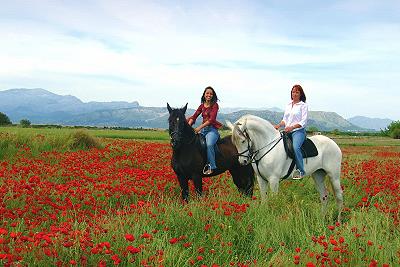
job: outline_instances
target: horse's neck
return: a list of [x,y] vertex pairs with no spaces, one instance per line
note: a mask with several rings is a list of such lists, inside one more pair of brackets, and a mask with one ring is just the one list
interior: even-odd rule
[[251,129],[249,126],[249,131],[250,129],[253,134],[251,138],[254,143],[254,145],[259,146],[263,146],[273,141],[278,138],[279,138],[279,132],[272,128],[268,125],[261,124],[256,122],[257,123],[253,123]]
[[193,144],[195,140],[196,136],[195,132],[192,127],[188,124],[185,124],[184,128],[182,130],[182,137],[183,137],[181,142],[183,142],[182,146],[193,146]]
[[194,138],[196,134],[195,133],[193,129],[189,124],[185,124],[185,126],[183,130],[183,135],[185,139],[190,139],[190,140]]

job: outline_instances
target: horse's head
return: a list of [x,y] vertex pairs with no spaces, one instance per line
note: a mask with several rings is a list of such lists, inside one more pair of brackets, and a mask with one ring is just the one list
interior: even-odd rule
[[169,133],[171,140],[172,147],[175,149],[180,147],[179,146],[181,145],[184,138],[185,129],[188,125],[191,128],[188,124],[186,120],[185,113],[187,109],[187,104],[182,108],[171,108],[169,104],[167,102],[167,108],[169,112],[169,116],[168,120],[169,124]]
[[251,163],[254,155],[253,154],[252,142],[248,134],[248,132],[246,126],[246,119],[245,119],[241,121],[238,121],[234,124],[228,121],[226,121],[227,126],[231,129],[232,133],[232,141],[236,148],[238,152],[239,159],[238,159],[240,164],[243,165],[247,165]]

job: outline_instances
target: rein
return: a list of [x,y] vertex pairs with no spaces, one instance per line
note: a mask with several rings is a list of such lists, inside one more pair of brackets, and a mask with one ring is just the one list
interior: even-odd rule
[[[246,130],[242,131],[239,128],[240,133],[245,137],[247,142],[247,146],[248,146],[246,150],[237,154],[240,158],[240,156],[248,158],[250,161],[250,163],[255,163],[259,174],[265,181],[266,179],[262,175],[260,171],[259,170],[259,163],[263,157],[267,155],[283,138],[282,135],[281,135],[262,147],[254,151],[251,147],[251,139]],[[274,143],[272,147],[267,150],[262,156],[257,159],[256,158],[257,154],[263,149],[271,145],[273,143]],[[247,151],[249,155],[244,155]]]

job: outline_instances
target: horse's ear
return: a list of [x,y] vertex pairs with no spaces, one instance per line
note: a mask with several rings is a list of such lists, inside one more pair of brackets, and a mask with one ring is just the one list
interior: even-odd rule
[[234,125],[229,121],[227,120],[225,121],[228,128],[232,131],[233,131],[234,127]]
[[235,124],[231,126],[233,126],[232,131],[232,140],[235,144],[235,140],[240,136],[245,137],[244,133],[242,131],[239,127],[239,125],[235,123]]
[[182,109],[182,110],[185,115],[186,112],[188,103],[186,103],[186,104]]
[[245,118],[243,124],[243,129],[245,129],[247,122],[247,118]]
[[167,104],[167,108],[170,114],[172,112],[172,108],[170,106],[168,102]]

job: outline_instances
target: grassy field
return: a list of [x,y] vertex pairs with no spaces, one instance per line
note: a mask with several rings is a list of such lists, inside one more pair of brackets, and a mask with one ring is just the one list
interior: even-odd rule
[[[169,138],[167,130],[145,130],[141,129],[137,130],[136,129],[128,130],[97,129],[83,129],[92,135],[97,137],[106,138],[136,139],[147,140],[156,140],[160,141],[165,140],[169,140]],[[65,136],[70,134],[80,129],[78,128],[30,128],[8,127],[0,127],[0,132],[14,134],[32,136],[38,135],[53,136]]]
[[279,193],[262,203],[257,186],[253,198],[246,198],[239,195],[228,173],[216,177],[203,179],[205,195],[200,199],[195,197],[191,186],[192,200],[187,204],[180,202],[180,188],[170,165],[171,150],[167,131],[113,130],[87,130],[88,135],[96,137],[100,145],[92,148],[78,148],[71,146],[77,129],[0,128],[0,213],[3,218],[0,224],[0,264],[9,266],[200,266],[400,266],[400,149],[399,140],[374,137],[362,138],[331,136],[343,150],[342,179],[345,201],[342,224],[335,223],[337,211],[331,194],[326,216],[321,215],[318,194],[311,179],[281,182]]

